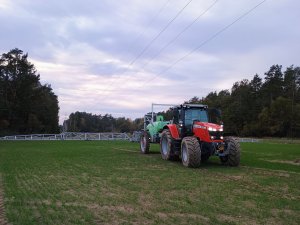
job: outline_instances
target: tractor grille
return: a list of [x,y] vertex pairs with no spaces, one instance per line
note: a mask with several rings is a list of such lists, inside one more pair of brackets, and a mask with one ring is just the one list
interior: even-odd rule
[[219,131],[209,131],[210,136],[215,138],[213,139],[216,140],[220,140],[221,138],[222,135],[223,137],[223,132]]

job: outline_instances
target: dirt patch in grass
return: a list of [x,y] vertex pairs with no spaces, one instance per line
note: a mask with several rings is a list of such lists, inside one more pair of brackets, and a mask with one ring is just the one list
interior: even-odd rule
[[279,197],[283,199],[291,200],[295,200],[299,199],[299,196],[295,195],[294,194],[290,192],[289,187],[285,185],[279,186],[279,187],[275,185],[268,185],[260,184],[256,182],[252,181],[252,182],[247,181],[243,181],[243,183],[240,183],[239,186],[243,188],[243,190],[253,193],[254,196],[256,192],[257,193],[263,193],[275,199],[276,199]]
[[103,210],[105,210],[113,212],[119,211],[120,212],[128,213],[132,213],[135,211],[133,207],[129,205],[103,205],[92,203],[71,202],[67,202],[55,201],[54,202],[50,200],[46,199],[47,200],[37,201],[27,201],[26,204],[31,206],[42,205],[48,206],[55,205],[55,206],[60,208],[61,207],[69,206],[74,207],[84,207],[92,211]]
[[[263,168],[253,168],[245,166],[242,168],[251,169],[251,173],[256,174],[271,176],[282,177],[290,177],[290,174],[300,174],[300,173],[295,172],[291,171],[278,170],[278,169],[275,170]],[[266,161],[268,160],[261,159],[261,160]]]
[[[289,209],[278,209],[274,208],[270,210],[272,217],[268,218],[266,224],[276,225],[281,224],[293,224],[298,225],[299,223],[299,215],[298,211]],[[292,220],[288,222],[290,223],[285,223],[279,222],[282,217],[292,218]]]
[[239,221],[239,219],[232,216],[227,215],[223,214],[219,214],[221,215],[218,215],[218,220],[222,222],[231,223],[238,223]]
[[136,150],[131,150],[122,148],[118,148],[114,147],[115,148],[111,148],[114,150],[127,152],[140,153]]
[[300,159],[290,160],[269,160],[263,159],[264,161],[277,163],[281,163],[293,165],[300,166]]
[[252,209],[257,207],[257,204],[253,201],[246,200],[248,201],[243,201],[244,206],[247,208]]
[[225,175],[224,177],[228,179],[229,180],[233,181],[237,181],[242,180],[247,178],[245,176],[237,175]]
[[146,166],[148,167],[145,169],[150,170],[156,170],[165,171],[169,169],[162,165],[157,165],[153,164],[153,165]]
[[254,169],[253,174],[257,175],[277,177],[288,177],[286,178],[290,177],[290,172],[288,172],[277,170],[273,170],[259,169],[255,168],[255,171]]
[[277,216],[281,213],[282,213],[289,216],[294,216],[298,214],[294,211],[289,209],[271,209],[271,213],[275,216]]
[[[234,181],[236,185],[235,186],[234,193],[237,195],[245,195],[258,196],[263,193],[269,197],[276,198],[280,197],[282,199],[295,200],[299,199],[299,196],[295,195],[294,193],[287,184],[278,185],[266,184],[259,182],[260,181],[268,178],[269,177],[279,177],[279,179],[283,179],[283,181],[293,176],[286,172],[261,169],[255,169],[251,171],[251,176],[239,175],[229,175],[219,176],[218,180],[223,180],[227,181],[227,180],[231,182]],[[255,208],[256,206],[249,202],[245,202],[245,206],[248,208]]]
[[131,214],[135,212],[135,209],[129,205],[115,205],[107,206],[109,205],[103,206],[96,204],[87,204],[83,206],[87,207],[90,211],[93,211],[98,212],[96,211],[103,210],[108,211],[113,213],[118,212],[122,212],[127,214]]
[[246,218],[241,216],[235,217],[230,215],[220,214],[219,214],[217,219],[221,222],[227,224],[239,224],[252,225],[256,225],[258,224],[256,220],[248,218]]
[[4,204],[4,194],[2,182],[2,177],[0,173],[0,225],[8,225],[8,224],[5,213]]
[[141,208],[149,210],[152,209],[153,205],[152,202],[153,200],[150,195],[147,195],[143,193],[140,193],[139,196],[138,200],[138,204],[139,204]]
[[204,216],[199,214],[183,213],[169,213],[159,212],[155,214],[162,220],[166,220],[171,217],[178,218],[186,220],[187,219],[193,219],[199,221],[203,222],[200,224],[205,224],[209,223],[210,219],[210,218]]

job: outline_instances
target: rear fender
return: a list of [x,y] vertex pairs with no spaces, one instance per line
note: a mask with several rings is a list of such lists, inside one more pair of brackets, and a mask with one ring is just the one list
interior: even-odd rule
[[169,124],[165,126],[164,129],[169,129],[170,132],[173,139],[180,139],[179,133],[176,125],[174,124]]

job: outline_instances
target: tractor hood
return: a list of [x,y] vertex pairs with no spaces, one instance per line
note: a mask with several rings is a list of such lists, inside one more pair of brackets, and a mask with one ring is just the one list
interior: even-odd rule
[[195,122],[193,126],[195,127],[193,128],[197,128],[206,129],[209,131],[223,131],[223,127],[222,125],[218,125],[213,123],[203,122]]

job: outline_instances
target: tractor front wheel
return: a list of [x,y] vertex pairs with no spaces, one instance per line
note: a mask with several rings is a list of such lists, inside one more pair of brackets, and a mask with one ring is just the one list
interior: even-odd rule
[[226,148],[226,150],[228,153],[228,155],[220,157],[221,162],[225,165],[234,166],[238,166],[240,162],[240,146],[239,142],[232,137],[228,137],[224,139]]
[[147,154],[149,153],[150,145],[150,138],[148,132],[144,131],[145,132],[142,132],[140,139],[140,150],[142,154]]
[[181,154],[182,164],[187,167],[191,167],[195,168],[200,166],[201,162],[201,149],[198,141],[197,138],[193,137],[187,137],[183,138],[181,146]]
[[162,159],[167,160],[171,160],[172,156],[172,153],[173,139],[169,130],[167,129],[165,129],[162,133],[160,143],[160,150],[162,158]]

